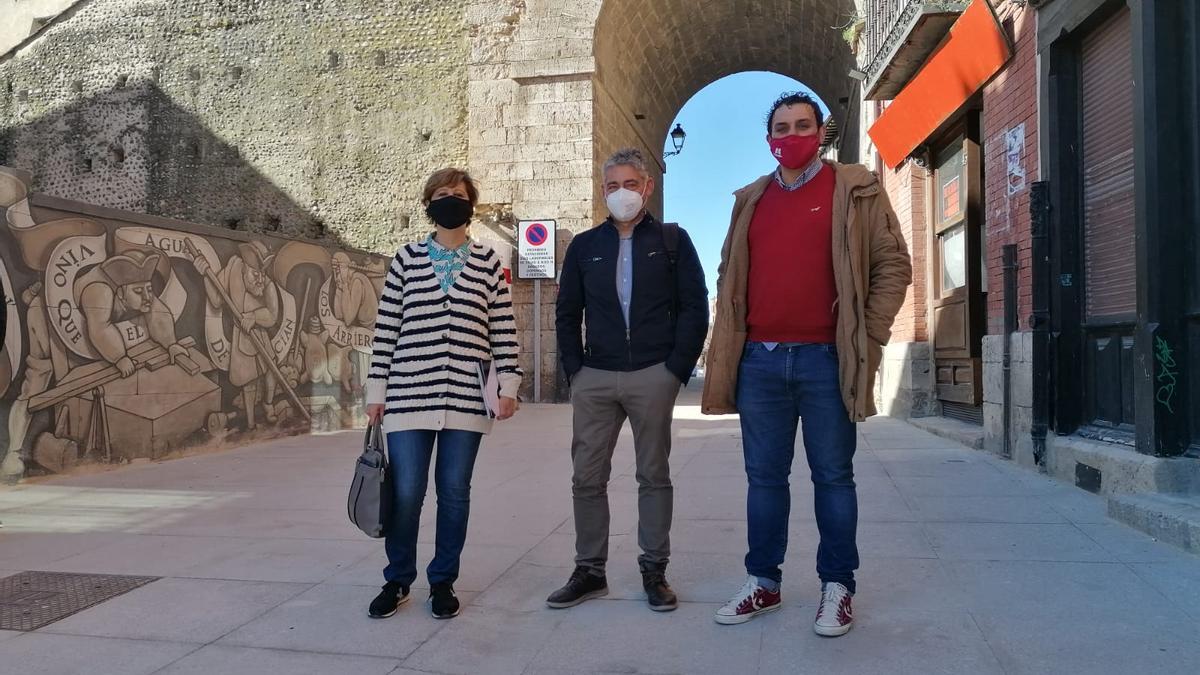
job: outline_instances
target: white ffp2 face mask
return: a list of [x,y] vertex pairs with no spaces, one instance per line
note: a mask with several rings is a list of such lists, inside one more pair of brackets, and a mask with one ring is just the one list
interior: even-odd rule
[[613,217],[618,221],[627,222],[632,220],[641,210],[644,204],[644,197],[639,193],[623,187],[613,192],[608,194],[606,198],[606,204]]

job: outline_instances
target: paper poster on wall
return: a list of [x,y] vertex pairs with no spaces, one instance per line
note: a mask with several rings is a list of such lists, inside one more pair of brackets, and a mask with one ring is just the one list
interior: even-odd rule
[[1015,195],[1025,189],[1026,183],[1026,175],[1022,160],[1025,137],[1025,124],[1022,123],[1005,133],[1007,170],[1007,192],[1009,196]]

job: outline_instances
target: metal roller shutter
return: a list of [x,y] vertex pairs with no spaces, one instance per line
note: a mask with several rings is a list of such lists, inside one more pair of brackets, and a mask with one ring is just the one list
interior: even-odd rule
[[1130,12],[1127,7],[1085,38],[1081,46],[1081,86],[1084,240],[1085,250],[1086,314],[1090,318],[1132,315],[1136,310],[1135,213],[1134,188],[1134,91]]

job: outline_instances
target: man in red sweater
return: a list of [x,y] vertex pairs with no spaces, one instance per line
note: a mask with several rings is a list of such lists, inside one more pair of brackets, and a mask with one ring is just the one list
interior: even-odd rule
[[857,501],[853,470],[857,422],[874,412],[871,380],[912,276],[906,245],[876,177],[863,167],[823,161],[818,152],[825,130],[823,114],[815,100],[804,94],[787,94],[775,101],[767,122],[769,148],[780,166],[771,174],[738,192],[731,228],[722,253],[717,309],[704,402],[705,413],[739,412],[747,477],[748,552],[744,561],[750,578],[736,596],[714,615],[719,624],[739,624],[781,607],[781,567],[786,552],[790,506],[789,478],[799,422],[814,489],[814,507],[820,538],[816,561],[823,592],[813,628],[818,634],[831,637],[845,634],[853,624],[851,601],[859,559],[856,543]]

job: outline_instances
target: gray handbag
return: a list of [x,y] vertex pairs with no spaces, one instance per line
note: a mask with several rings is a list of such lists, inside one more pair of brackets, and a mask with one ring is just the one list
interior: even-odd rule
[[387,533],[392,503],[392,487],[387,449],[380,423],[376,422],[368,425],[363,451],[356,462],[354,475],[348,497],[348,514],[351,521],[368,536],[381,539]]

